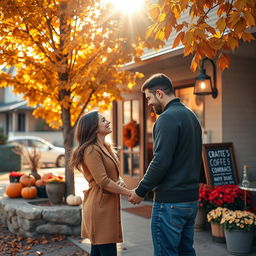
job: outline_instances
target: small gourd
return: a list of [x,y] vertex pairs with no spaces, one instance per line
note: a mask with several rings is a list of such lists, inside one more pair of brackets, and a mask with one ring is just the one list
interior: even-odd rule
[[6,188],[5,193],[6,193],[8,197],[13,198],[20,197],[21,193],[21,191],[23,187],[20,183],[11,183],[7,185]]
[[71,193],[68,197],[67,195],[66,201],[68,205],[73,206],[77,206],[81,204],[82,202],[82,200],[80,196],[76,196],[72,194]]
[[38,187],[44,187],[46,185],[46,181],[42,180],[44,179],[38,179],[40,180],[36,180],[35,185]]
[[30,186],[32,187],[24,187],[21,191],[21,196],[26,199],[32,199],[36,197],[37,197],[37,190],[35,186]]

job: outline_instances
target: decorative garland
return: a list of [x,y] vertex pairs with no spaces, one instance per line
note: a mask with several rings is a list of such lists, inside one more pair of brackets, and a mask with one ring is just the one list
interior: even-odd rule
[[123,127],[123,138],[125,146],[132,148],[138,145],[139,143],[139,124],[136,123],[136,121],[131,121]]

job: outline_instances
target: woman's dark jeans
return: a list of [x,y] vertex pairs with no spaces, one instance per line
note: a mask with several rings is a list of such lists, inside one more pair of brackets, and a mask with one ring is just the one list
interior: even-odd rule
[[93,245],[92,243],[91,247],[91,251],[90,256],[117,256],[117,252],[116,243],[111,243],[109,244]]

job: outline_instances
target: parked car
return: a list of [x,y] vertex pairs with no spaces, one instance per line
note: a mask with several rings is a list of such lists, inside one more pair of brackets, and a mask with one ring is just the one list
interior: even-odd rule
[[19,144],[25,147],[25,148],[30,151],[34,146],[40,153],[41,154],[40,163],[47,164],[52,163],[56,165],[58,167],[64,167],[65,165],[65,159],[64,155],[65,151],[64,148],[55,146],[53,145],[49,142],[39,137],[33,136],[16,136],[14,137],[10,137],[8,141],[8,143],[15,144]]

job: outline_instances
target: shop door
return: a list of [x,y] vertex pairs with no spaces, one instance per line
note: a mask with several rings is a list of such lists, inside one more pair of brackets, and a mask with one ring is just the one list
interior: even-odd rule
[[[117,139],[119,147],[120,165],[121,176],[125,181],[129,188],[133,188],[137,186],[144,174],[144,165],[143,146],[144,142],[143,135],[143,128],[142,103],[142,96],[139,92],[138,95],[134,95],[126,96],[124,101],[118,102],[117,109],[117,117],[118,129],[117,127],[118,134]],[[124,126],[130,123],[131,121],[135,121],[139,126],[139,139],[137,145],[133,147],[130,147],[125,144],[124,131]]]

